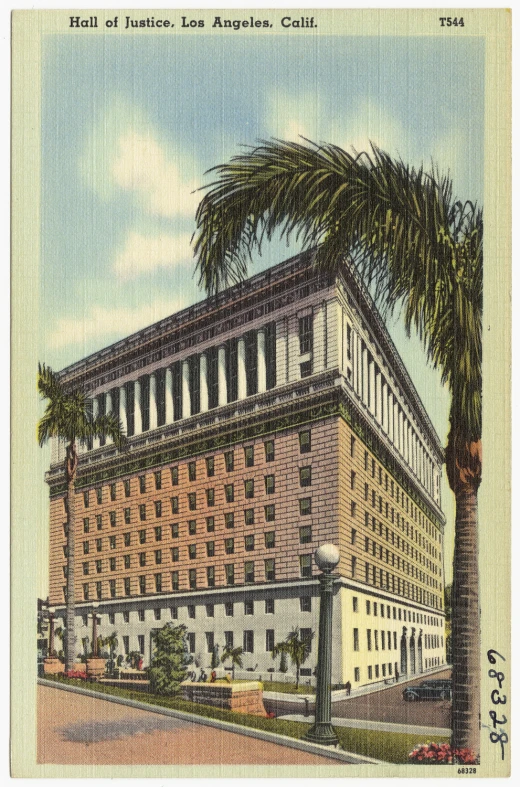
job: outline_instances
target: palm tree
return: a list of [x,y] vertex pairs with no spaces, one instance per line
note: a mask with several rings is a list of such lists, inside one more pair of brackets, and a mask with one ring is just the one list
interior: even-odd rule
[[481,211],[473,203],[454,201],[450,177],[411,167],[373,146],[370,152],[352,155],[333,145],[300,144],[275,140],[264,142],[214,169],[216,176],[198,207],[195,246],[200,281],[210,294],[245,277],[253,252],[260,252],[263,241],[272,239],[276,232],[287,238],[291,235],[307,249],[315,248],[314,263],[316,269],[334,271],[345,264],[359,272],[385,314],[402,308],[408,333],[413,326],[422,341],[429,361],[438,369],[451,394],[450,427],[445,454],[447,476],[456,501],[453,607],[453,745],[479,751],[479,622],[477,493],[481,478],[481,353],[483,276],[482,255],[483,224]]
[[221,662],[223,663],[229,659],[231,660],[232,668],[232,680],[236,679],[235,678],[235,666],[242,668],[243,664],[242,656],[243,652],[243,647],[234,647],[226,645],[222,653]]
[[94,417],[92,402],[84,391],[68,387],[52,369],[44,364],[39,364],[37,380],[38,390],[42,399],[47,400],[44,414],[38,424],[37,434],[40,447],[51,438],[60,439],[66,442],[66,457],[64,467],[66,490],[64,501],[66,512],[67,556],[66,615],[65,627],[66,631],[65,650],[67,670],[73,670],[75,659],[75,600],[74,577],[75,518],[75,485],[78,463],[77,444],[85,444],[95,437],[111,437],[117,447],[122,448],[125,439],[119,419],[112,413]]
[[296,668],[296,690],[299,686],[300,672],[300,667],[306,660],[310,652],[310,643],[314,635],[311,633],[310,639],[305,638],[300,638],[300,631],[297,626],[288,634],[285,640],[275,645],[272,652],[272,658],[274,659],[279,655],[285,653],[289,658],[291,662]]

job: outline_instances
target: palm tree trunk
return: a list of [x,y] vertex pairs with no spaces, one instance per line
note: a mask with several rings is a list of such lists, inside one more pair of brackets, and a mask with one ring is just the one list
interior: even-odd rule
[[75,587],[74,583],[75,577],[75,523],[76,519],[75,492],[75,481],[77,465],[77,456],[75,444],[71,443],[67,448],[66,465],[67,491],[67,580],[66,603],[66,635],[65,648],[66,670],[73,670],[75,663]]
[[457,748],[469,748],[478,755],[480,743],[480,627],[479,604],[477,488],[472,484],[459,485],[456,494],[456,505],[454,571],[452,598],[452,640],[453,662],[452,745]]

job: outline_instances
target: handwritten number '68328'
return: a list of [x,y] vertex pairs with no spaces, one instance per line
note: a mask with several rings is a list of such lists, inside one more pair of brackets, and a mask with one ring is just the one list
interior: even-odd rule
[[[497,718],[497,712],[494,710],[489,710],[489,716],[493,723],[493,729],[490,733],[490,741],[493,743],[500,743],[503,761],[504,757],[504,747],[508,742],[508,736],[501,726],[499,732],[496,731],[498,725],[503,725],[507,723],[507,718],[504,714],[501,718]],[[498,672],[493,669],[488,669],[488,676],[498,682],[498,688],[492,689],[490,696],[491,702],[495,705],[507,705],[507,694],[501,695],[502,686],[505,680],[505,676],[503,672]],[[488,660],[490,664],[497,664],[497,656],[504,661],[507,660],[501,654],[494,650],[489,650],[487,654]]]

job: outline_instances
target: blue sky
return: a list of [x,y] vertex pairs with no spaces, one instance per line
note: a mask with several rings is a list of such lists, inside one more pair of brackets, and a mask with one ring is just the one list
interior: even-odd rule
[[[41,360],[58,369],[204,297],[197,285],[190,242],[199,195],[193,191],[209,181],[204,172],[262,138],[296,139],[300,136],[363,150],[370,140],[408,162],[429,165],[432,160],[444,171],[450,169],[457,198],[481,201],[483,189],[483,98],[484,46],[481,38],[446,38],[248,35],[244,32],[214,36],[144,35],[109,36],[47,35],[43,43],[42,148]],[[448,394],[440,388],[437,375],[425,369],[424,354],[417,342],[407,340],[399,322],[388,325],[442,441],[447,431]],[[281,260],[299,249],[274,243],[254,270]]]

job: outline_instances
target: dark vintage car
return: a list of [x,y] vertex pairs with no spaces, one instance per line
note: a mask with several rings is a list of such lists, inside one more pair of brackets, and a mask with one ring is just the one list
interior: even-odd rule
[[451,699],[452,689],[451,684],[451,680],[447,679],[434,679],[421,682],[421,684],[407,687],[403,690],[403,699],[406,701],[429,700],[444,700]]

